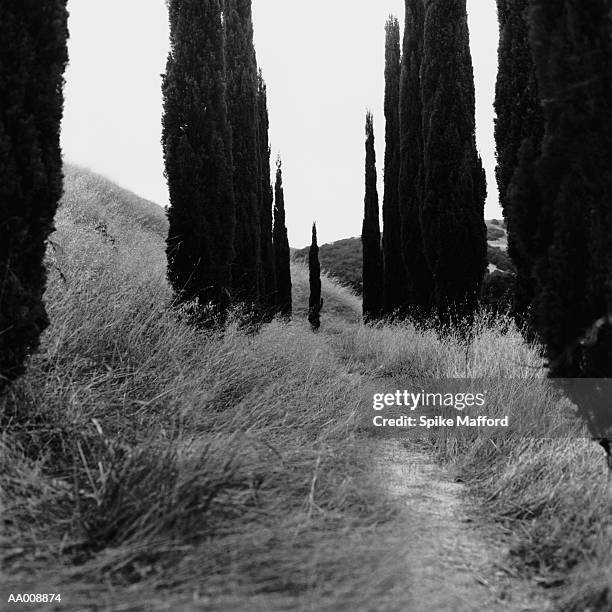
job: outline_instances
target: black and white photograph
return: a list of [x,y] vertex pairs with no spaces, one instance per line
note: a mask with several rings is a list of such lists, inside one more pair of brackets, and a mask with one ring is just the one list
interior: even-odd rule
[[107,612],[612,612],[612,0],[0,0],[0,611]]

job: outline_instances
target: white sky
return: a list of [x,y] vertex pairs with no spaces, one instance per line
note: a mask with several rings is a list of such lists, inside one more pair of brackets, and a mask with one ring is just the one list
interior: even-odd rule
[[[289,236],[291,245],[299,248],[309,243],[311,222],[316,220],[321,243],[361,234],[364,181],[364,124],[366,107],[374,111],[381,201],[384,152],[384,25],[388,14],[395,14],[403,25],[405,0],[253,0],[257,59],[267,81],[273,163],[278,151],[282,155]],[[69,0],[70,20],[70,64],[66,72],[65,109],[62,138],[65,160],[89,167],[142,196],[163,205],[168,202],[161,148],[161,78],[168,50],[168,24],[164,0]],[[500,216],[494,177],[493,100],[497,66],[497,26],[495,0],[468,0],[468,5],[477,96],[477,133],[479,148],[487,170],[489,193],[486,211],[487,218]]]

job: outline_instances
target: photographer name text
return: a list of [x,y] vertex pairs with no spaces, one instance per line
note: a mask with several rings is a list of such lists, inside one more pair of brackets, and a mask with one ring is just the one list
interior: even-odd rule
[[[488,427],[496,427],[505,428],[509,427],[509,416],[492,417],[485,415],[478,416],[463,414],[465,408],[474,408],[481,409],[486,407],[487,391],[479,393],[433,393],[423,390],[416,392],[398,390],[393,393],[375,393],[372,398],[372,409],[378,413],[373,418],[373,426],[379,428],[389,427],[410,428],[423,428],[427,429],[438,428],[469,427],[479,428]],[[457,416],[437,415],[414,415],[414,410],[431,409],[450,409],[458,412]],[[407,414],[383,416],[380,412],[392,408],[404,410]]]
[[375,427],[423,428],[430,429],[440,427],[509,427],[509,417],[495,418],[484,416],[471,417],[467,415],[459,415],[454,418],[448,418],[440,416],[430,417],[423,415],[419,417],[407,416],[406,415],[392,418],[386,418],[379,414],[373,418],[373,423]]

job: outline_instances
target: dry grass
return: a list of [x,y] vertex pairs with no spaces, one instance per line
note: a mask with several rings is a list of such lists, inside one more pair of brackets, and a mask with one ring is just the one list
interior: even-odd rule
[[131,192],[120,187],[102,176],[74,165],[66,165],[64,168],[66,189],[62,203],[63,213],[68,213],[73,221],[94,227],[106,226],[109,234],[121,234],[134,228],[150,232],[165,240],[167,233],[168,224],[164,210],[156,204],[140,197]]
[[402,549],[388,520],[396,510],[373,479],[371,464],[372,442],[357,437],[357,415],[369,377],[405,382],[469,376],[488,381],[488,414],[512,414],[511,431],[448,436],[436,431],[429,440],[441,460],[449,462],[476,492],[484,514],[507,528],[510,570],[538,577],[547,586],[560,586],[559,608],[574,611],[611,609],[610,508],[604,491],[605,471],[602,453],[567,414],[544,376],[539,348],[526,345],[509,320],[481,317],[472,343],[409,325],[361,326],[359,299],[330,279],[324,279],[323,334],[311,334],[305,321],[308,279],[304,265],[294,264],[294,323],[273,322],[251,336],[234,323],[219,334],[196,332],[173,306],[164,273],[164,212],[93,174],[69,167],[66,195],[49,252],[50,283],[46,297],[52,324],[25,377],[0,402],[2,423],[0,479],[3,501],[6,590],[63,592],[62,609],[84,610],[93,604],[108,610],[274,610],[401,609]]
[[467,344],[461,340],[460,336],[451,334],[441,337],[430,327],[419,328],[409,323],[385,323],[374,326],[364,326],[347,329],[337,340],[341,353],[369,371],[375,368],[380,376],[400,378],[404,377],[445,378],[508,378],[543,377],[542,361],[533,347],[528,347],[509,320],[503,317],[495,318],[483,314],[475,324],[475,336],[472,343]]
[[533,577],[543,586],[553,588],[560,610],[608,610],[612,608],[612,559],[610,546],[612,507],[607,495],[605,458],[602,449],[588,438],[585,428],[572,415],[570,406],[557,393],[546,378],[539,347],[527,345],[509,320],[483,315],[477,323],[474,340],[470,345],[453,335],[441,337],[431,330],[419,330],[410,325],[385,325],[347,329],[333,340],[351,368],[370,372],[376,368],[380,376],[393,378],[384,391],[392,391],[410,382],[424,383],[446,378],[473,378],[488,390],[486,414],[493,417],[511,415],[510,430],[489,431],[437,429],[428,440],[440,459],[451,464],[460,478],[468,483],[477,496],[484,520],[498,521],[507,531],[510,571]]
[[[375,529],[394,513],[370,475],[366,452],[356,440],[354,414],[360,401],[359,379],[351,378],[328,344],[297,316],[292,324],[274,321],[252,336],[232,322],[223,333],[196,332],[172,306],[166,279],[163,240],[150,221],[158,211],[138,212],[139,220],[123,214],[121,206],[132,206],[121,190],[107,194],[104,179],[69,168],[66,194],[48,256],[50,280],[46,298],[52,325],[46,333],[41,352],[32,359],[27,374],[0,402],[0,413],[4,426],[0,475],[6,524],[6,587],[15,592],[62,590],[64,609],[84,609],[96,600],[110,609],[189,609],[205,603],[220,609],[244,609],[250,601],[261,601],[262,609],[295,609],[307,604],[319,609],[335,609],[339,603],[378,597],[384,577],[368,570],[373,556],[388,554]],[[326,282],[327,305],[340,314],[355,308],[353,297]],[[295,297],[298,312],[305,299],[302,273],[298,271]]]

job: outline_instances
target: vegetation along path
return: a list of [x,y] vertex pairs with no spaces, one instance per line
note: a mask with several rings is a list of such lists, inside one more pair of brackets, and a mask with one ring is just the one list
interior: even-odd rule
[[435,464],[430,455],[418,443],[387,440],[379,443],[376,467],[390,495],[400,501],[402,509],[396,521],[402,525],[400,534],[410,541],[404,561],[406,567],[408,591],[408,609],[415,611],[444,611],[465,612],[479,610],[522,611],[548,609],[547,603],[538,597],[530,595],[529,585],[512,575],[503,563],[503,537],[493,529],[478,523],[477,510],[466,500],[464,485],[459,483],[443,468]]
[[[394,563],[397,567],[387,573],[389,587],[385,593],[378,592],[380,610],[471,612],[483,610],[517,612],[553,610],[553,604],[536,582],[519,573],[511,560],[512,534],[493,520],[489,512],[480,508],[452,462],[446,463],[438,461],[431,438],[413,432],[387,431],[385,437],[373,436],[369,421],[370,415],[366,410],[359,428],[368,456],[372,458],[373,479],[398,509],[390,523],[379,526],[378,538],[394,557],[390,560],[377,559],[377,564]],[[402,387],[407,367],[417,376],[429,369],[434,377],[436,338],[414,337],[409,330],[350,325],[337,334],[321,334],[320,338],[331,344],[340,359],[347,361],[352,381],[362,387],[362,397],[369,396],[364,387],[380,392]],[[441,362],[446,369],[462,359],[447,346],[439,346]]]

